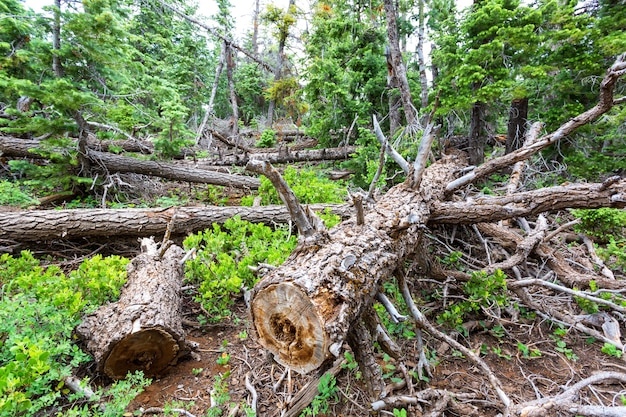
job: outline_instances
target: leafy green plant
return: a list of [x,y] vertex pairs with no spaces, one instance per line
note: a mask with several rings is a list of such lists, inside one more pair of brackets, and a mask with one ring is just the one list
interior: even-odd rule
[[606,242],[611,237],[619,239],[624,236],[624,228],[626,228],[626,211],[612,208],[601,208],[597,209],[580,209],[572,210],[572,214],[581,222],[573,227],[577,232],[586,234],[600,239]]
[[527,358],[533,358],[542,356],[541,352],[538,348],[531,349],[526,345],[518,341],[517,344],[518,351],[522,354],[522,357]]
[[185,249],[198,248],[195,259],[188,261],[185,266],[185,274],[188,281],[197,284],[199,293],[197,299],[210,314],[208,321],[217,322],[231,315],[229,308],[243,286],[250,289],[258,279],[250,268],[262,263],[273,265],[280,265],[295,247],[297,241],[296,237],[291,235],[286,227],[279,227],[274,230],[262,224],[254,224],[235,217],[226,221],[222,227],[216,224],[212,228],[187,237],[184,242]]
[[571,348],[568,348],[566,343],[563,339],[567,333],[565,329],[561,327],[557,327],[550,336],[555,342],[556,346],[555,350],[558,352],[563,353],[568,360],[577,361],[579,357],[575,354]]
[[30,252],[24,251],[18,258],[5,254],[0,257],[0,281],[3,291],[0,301],[0,334],[5,335],[0,346],[0,415],[18,415],[26,412],[30,415],[35,415],[58,403],[63,393],[61,381],[72,373],[72,369],[91,359],[75,344],[72,334],[74,327],[81,321],[81,316],[105,302],[116,298],[125,280],[125,267],[127,260],[117,257],[105,258],[97,257],[83,262],[78,269],[67,275],[57,266],[42,267]]
[[344,355],[344,361],[341,365],[342,369],[347,369],[350,371],[355,372],[355,378],[356,380],[360,380],[362,376],[360,371],[358,370],[358,366],[359,366],[354,356],[351,352],[345,350]]
[[437,318],[438,323],[447,324],[465,334],[466,332],[462,325],[467,316],[478,311],[482,308],[488,308],[494,305],[502,307],[508,303],[508,298],[506,290],[506,275],[501,270],[497,270],[492,274],[488,275],[483,271],[473,272],[469,281],[464,284],[463,290],[467,297],[464,301],[453,303],[446,308]]
[[214,402],[215,406],[208,409],[206,413],[207,417],[216,417],[222,415],[223,411],[220,407],[227,403],[231,399],[228,387],[228,379],[230,376],[230,371],[225,371],[227,372],[215,375],[213,387],[211,391],[211,397]]
[[330,409],[330,401],[338,402],[338,389],[336,385],[336,379],[331,373],[325,373],[320,379],[318,386],[318,393],[314,398],[309,406],[303,410],[300,416],[316,416],[320,414],[326,414]]
[[39,204],[38,200],[32,197],[26,192],[24,191],[15,183],[3,180],[0,180],[0,206],[5,205],[22,207]]
[[626,238],[618,239],[611,235],[608,242],[605,247],[597,246],[596,249],[599,256],[601,257],[608,267],[617,270],[626,270]]
[[[284,171],[282,175],[293,191],[299,202],[303,204],[324,203],[339,203],[343,201],[347,193],[345,186],[340,182],[332,181],[322,176],[319,171],[309,168],[298,169],[292,166],[288,166]],[[261,183],[258,194],[261,198],[262,205],[277,204],[282,204],[280,197],[272,184],[265,176],[260,177]],[[242,205],[252,205],[253,196],[242,199]]]
[[603,347],[601,348],[601,352],[602,352],[610,356],[616,357],[617,359],[621,358],[623,354],[622,350],[619,349],[614,345],[610,343],[604,343]]
[[394,408],[392,412],[394,417],[407,417],[407,410],[403,408],[402,409],[398,409]]
[[259,139],[256,144],[257,147],[265,148],[269,148],[274,146],[276,143],[276,134],[275,130],[267,129],[262,132],[262,133]]

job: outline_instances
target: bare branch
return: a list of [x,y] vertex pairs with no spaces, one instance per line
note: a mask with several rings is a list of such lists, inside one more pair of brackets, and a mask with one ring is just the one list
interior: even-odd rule
[[449,194],[460,188],[516,162],[524,160],[562,139],[578,128],[595,120],[603,114],[607,112],[613,107],[614,103],[613,95],[615,85],[618,79],[626,73],[626,54],[622,54],[608,70],[600,86],[599,102],[595,106],[581,114],[571,119],[562,125],[554,132],[544,136],[532,145],[523,147],[513,152],[486,162],[459,179],[451,182],[446,187],[446,193]]
[[270,180],[276,189],[281,199],[287,207],[291,217],[299,230],[299,234],[306,238],[315,235],[315,230],[309,221],[303,208],[298,201],[295,195],[287,183],[276,169],[268,161],[250,160],[246,166],[247,170],[264,175]]
[[236,49],[269,71],[274,70],[271,66],[236,43],[230,38],[221,34],[218,29],[211,27],[188,15],[182,12],[161,0],[157,0],[158,3],[190,22],[206,30],[212,35],[231,45],[235,49]]
[[439,127],[434,127],[434,122],[430,121],[427,125],[423,133],[416,158],[412,168],[414,168],[412,182],[412,187],[417,188],[420,186],[422,175],[426,167],[431,147],[435,137],[439,131]]
[[375,134],[381,145],[393,160],[398,164],[405,174],[409,175],[409,165],[405,159],[391,146],[382,131],[375,115],[373,115],[373,122],[374,130]]

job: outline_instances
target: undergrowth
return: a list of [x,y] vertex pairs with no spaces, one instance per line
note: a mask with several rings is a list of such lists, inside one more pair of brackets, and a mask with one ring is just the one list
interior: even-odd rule
[[187,281],[198,286],[197,301],[201,302],[208,315],[207,319],[213,323],[231,316],[230,308],[242,287],[251,288],[258,279],[251,267],[256,268],[259,263],[276,266],[281,264],[295,247],[298,238],[285,226],[273,229],[263,224],[253,224],[236,217],[226,221],[222,227],[214,223],[213,228],[188,236],[183,243],[187,250],[197,248],[196,258],[185,263],[185,274]]
[[137,389],[146,383],[141,376],[113,385],[106,395],[117,392],[117,405],[110,405],[107,414],[99,408],[90,405],[68,402],[77,397],[64,386],[63,380],[72,374],[74,369],[92,359],[76,345],[73,330],[83,315],[94,310],[104,303],[118,299],[120,289],[126,280],[126,266],[128,260],[118,256],[102,257],[98,255],[81,263],[78,269],[66,274],[58,267],[53,265],[45,267],[27,250],[16,257],[4,253],[0,259],[0,415],[52,415],[120,415],[112,410],[122,410],[132,399]]

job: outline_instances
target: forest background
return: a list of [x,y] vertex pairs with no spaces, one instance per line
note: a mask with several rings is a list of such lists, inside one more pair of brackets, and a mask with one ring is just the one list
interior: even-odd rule
[[[242,192],[236,187],[159,183],[106,165],[104,153],[159,163],[215,164],[226,157],[290,147],[286,132],[295,132],[296,142],[319,148],[356,147],[350,158],[342,162],[314,164],[297,171],[289,167],[283,172],[303,203],[340,203],[351,192],[375,186],[383,192],[406,179],[391,159],[379,164],[380,145],[372,118],[373,114],[398,154],[409,160],[416,154],[424,130],[432,120],[441,126],[432,150],[435,159],[454,149],[467,150],[472,166],[520,148],[531,122],[542,122],[547,133],[597,104],[601,80],[618,56],[626,51],[626,2],[618,0],[565,1],[476,0],[463,9],[450,0],[318,1],[306,5],[252,1],[243,23],[229,0],[218,0],[212,16],[198,16],[199,7],[191,1],[51,0],[40,13],[27,9],[28,1],[0,0],[0,204],[4,211],[39,209],[170,207],[191,204],[253,204],[254,197],[262,197],[263,204],[281,203],[266,179]],[[101,257],[92,241],[83,252],[49,251],[44,245],[5,236],[0,232],[1,329],[0,362],[0,410],[7,415],[53,412],[96,414],[103,410],[72,398],[62,382],[79,367],[85,375],[89,358],[74,344],[72,330],[84,314],[119,296],[128,259],[116,255]],[[583,126],[533,158],[524,174],[524,191],[560,184],[601,181],[626,171],[626,108],[622,100],[594,123]],[[266,241],[285,241],[282,246],[227,267],[224,260],[209,273],[199,264],[190,264],[187,278],[198,290],[195,299],[209,318],[232,319],[232,307],[242,283],[251,288],[257,277],[247,271],[254,263],[281,263],[296,244],[287,230],[245,229],[240,220],[227,226],[228,234],[259,235]],[[568,212],[565,221],[578,218],[579,230],[595,238],[596,249],[621,278],[626,264],[624,210]],[[108,387],[108,413],[125,408],[146,380],[138,376]],[[493,196],[502,190],[509,173],[499,172],[471,191]],[[224,237],[219,228],[189,236],[188,246],[209,247]],[[445,311],[439,315],[441,323],[453,328],[468,319]],[[452,249],[440,260],[456,268],[463,254]],[[338,172],[350,175],[343,183],[327,179]],[[225,280],[206,280],[219,267]],[[393,60],[396,51],[403,61],[399,68]],[[245,175],[240,167],[230,166],[230,172]],[[497,287],[498,275],[484,281]],[[617,94],[624,94],[623,82],[617,84]],[[620,353],[603,346],[614,357]],[[595,308],[581,301],[582,309]],[[390,26],[390,10],[396,18]]]

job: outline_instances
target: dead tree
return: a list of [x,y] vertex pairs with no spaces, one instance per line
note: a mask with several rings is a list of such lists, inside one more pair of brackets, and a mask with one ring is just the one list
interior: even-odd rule
[[174,245],[165,251],[165,247],[159,249],[152,239],[143,239],[142,244],[142,254],[135,258],[127,268],[128,280],[118,301],[104,306],[88,316],[83,321],[76,329],[78,336],[85,342],[87,350],[93,355],[99,371],[114,379],[125,378],[129,372],[142,371],[148,376],[158,376],[177,360],[186,349],[182,324],[181,298],[180,291],[184,274],[181,260],[184,254],[181,248]]
[[[456,201],[461,199],[453,192],[498,169],[523,160],[570,133],[577,127],[594,120],[614,106],[613,91],[617,79],[626,73],[626,55],[622,55],[609,70],[601,85],[600,103],[592,109],[566,123],[557,130],[503,157],[489,161],[461,177],[466,161],[464,154],[452,152],[425,169],[428,146],[421,148],[413,166],[406,165],[407,180],[391,189],[377,201],[365,207],[362,222],[352,218],[329,230],[325,230],[314,215],[298,204],[272,167],[268,163],[250,162],[248,168],[271,179],[289,210],[300,232],[298,247],[281,267],[271,271],[253,288],[250,305],[254,331],[259,342],[282,364],[301,373],[309,373],[340,356],[346,342],[355,352],[365,378],[369,382],[372,399],[385,401],[378,369],[369,344],[378,337],[372,330],[367,331],[367,319],[374,299],[385,281],[395,275],[417,329],[424,329],[431,335],[458,350],[485,375],[500,402],[499,408],[504,415],[524,413],[526,406],[542,408],[543,404],[514,404],[495,375],[478,355],[432,325],[416,307],[407,285],[403,267],[406,260],[428,257],[420,249],[420,240],[427,223],[433,220],[437,208],[446,205],[463,205],[464,213],[493,211],[483,221],[516,217],[535,209],[535,214],[552,210],[561,203],[558,198],[551,199],[549,204],[542,204],[538,195],[558,189],[537,190],[531,199],[527,193],[513,193],[504,197],[495,197],[501,204],[492,205],[487,203],[488,198]],[[626,203],[625,181],[614,177],[602,184],[589,184],[596,191],[612,189],[602,200],[608,206],[625,207]],[[544,223],[538,219],[535,231],[517,245],[519,259],[534,250],[543,237]],[[522,301],[528,300],[530,308],[542,309],[521,292]],[[514,261],[490,266],[512,268]],[[467,220],[466,216],[456,212],[456,222]],[[579,329],[587,329],[583,324],[571,323]],[[418,366],[424,369],[426,365],[420,359]],[[618,348],[623,347],[620,342],[613,340]],[[422,142],[427,143],[428,129]]]

